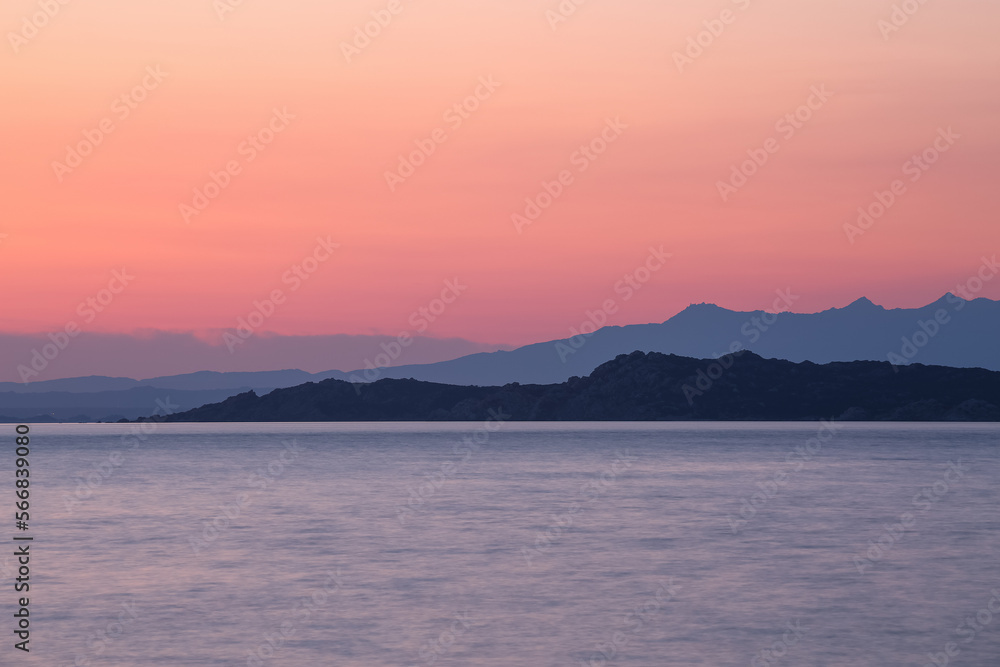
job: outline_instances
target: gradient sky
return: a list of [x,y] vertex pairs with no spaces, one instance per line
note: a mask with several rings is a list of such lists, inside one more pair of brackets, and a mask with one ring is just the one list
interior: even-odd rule
[[[799,312],[842,306],[863,295],[887,307],[923,306],[968,278],[1000,245],[995,171],[1000,147],[1000,5],[993,0],[931,1],[885,40],[877,24],[892,14],[891,0],[675,0],[591,0],[553,30],[546,13],[560,3],[522,0],[401,0],[402,12],[348,64],[340,46],[389,1],[247,0],[220,20],[211,0],[91,0],[70,2],[16,52],[10,38],[39,4],[9,0],[2,11],[0,138],[3,212],[0,228],[0,280],[5,287],[0,332],[43,334],[75,320],[90,332],[229,330],[275,288],[288,299],[259,329],[282,334],[390,334],[412,329],[410,315],[439,296],[447,280],[458,278],[467,288],[425,334],[513,345],[561,337],[615,293],[615,283],[645,262],[651,245],[673,256],[610,320],[613,325],[664,320],[691,303],[707,301],[743,311],[770,306],[779,287],[800,294]],[[722,202],[716,183],[772,136],[782,147],[728,202]],[[186,223],[178,208],[231,160],[242,161],[242,171],[209,207]],[[550,208],[519,234],[510,218],[565,168],[575,179]],[[908,189],[876,224],[850,244],[843,228],[898,178]],[[392,193],[383,174],[439,127],[448,139]],[[60,184],[51,164],[107,117],[116,127]],[[681,73],[672,56],[727,8],[736,19]],[[949,127],[961,137],[916,183],[903,174],[903,165]],[[81,320],[77,305],[96,295],[123,266],[136,278],[91,323]],[[286,271],[314,251],[319,236],[341,245],[297,291],[281,280]],[[575,150],[598,136],[610,117],[629,126],[582,174],[571,162]],[[266,126],[276,107],[296,116],[251,163],[239,153],[240,143]],[[782,139],[775,122],[807,101],[815,85],[834,93],[790,139]],[[457,130],[446,122],[444,112],[474,92],[482,76],[502,84]],[[122,120],[115,103],[157,66],[168,76]],[[1000,299],[1000,280],[979,295]]]

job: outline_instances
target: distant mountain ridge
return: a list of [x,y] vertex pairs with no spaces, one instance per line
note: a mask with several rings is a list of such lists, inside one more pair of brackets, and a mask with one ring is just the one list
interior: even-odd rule
[[282,370],[276,371],[242,372],[224,372],[206,371],[138,380],[127,378],[96,376],[50,380],[26,383],[12,382],[0,382],[0,392],[29,393],[64,392],[82,393],[120,391],[143,387],[199,391],[236,389],[245,390],[251,389],[260,390],[291,386],[311,381],[318,381],[331,378],[346,379],[348,375],[340,371],[330,371],[314,374],[299,370]]
[[[529,345],[510,351],[475,354],[439,363],[380,369],[377,378],[407,378],[452,384],[502,385],[511,382],[548,384],[562,382],[573,376],[585,376],[607,360],[636,350],[707,359],[739,349],[748,349],[766,358],[825,363],[840,361],[890,361],[898,366],[913,362],[933,365],[1000,370],[1000,302],[982,298],[968,301],[949,293],[923,308],[887,310],[864,297],[847,306],[811,314],[731,311],[712,304],[694,304],[661,324],[606,326],[589,335]],[[361,372],[347,374],[354,382],[365,376]]]
[[[0,414],[15,420],[49,412],[68,419],[82,415],[101,420],[109,416],[137,416],[134,412],[119,410],[114,402],[99,407],[88,401],[77,401],[61,393],[126,392],[145,387],[178,391],[217,391],[216,400],[252,390],[258,393],[329,379],[341,379],[357,383],[396,378],[409,378],[442,384],[499,386],[511,383],[553,384],[588,375],[607,360],[638,350],[698,358],[712,358],[741,347],[767,358],[823,363],[866,360],[1000,370],[1000,302],[982,298],[968,301],[949,293],[923,308],[888,310],[863,297],[847,306],[810,314],[759,311],[737,312],[709,304],[694,304],[662,323],[603,327],[590,334],[533,344],[508,351],[476,353],[437,363],[316,373],[297,370],[217,373],[209,371],[147,379],[92,377],[29,383],[0,383]],[[39,394],[30,407],[2,392]],[[794,296],[786,293],[775,304],[775,309],[794,303]],[[122,395],[107,394],[108,400],[133,402]]]
[[[270,371],[277,369],[301,369],[311,373],[326,373],[329,369],[362,367],[382,351],[381,347],[396,340],[395,336],[370,334],[288,335],[259,332],[232,349],[225,344],[226,330],[203,331],[198,333],[143,330],[131,333],[80,332],[70,339],[62,332],[24,334],[0,332],[0,379],[10,384],[35,383],[53,379],[98,376],[117,378],[157,378],[168,375],[193,374],[208,369],[225,372]],[[456,338],[435,338],[414,333],[405,354],[410,363],[432,363],[478,352],[510,348]],[[100,390],[128,388],[120,383],[116,385],[104,385]]]
[[720,374],[710,370],[720,362],[654,353],[633,352],[601,365],[589,376],[551,385],[510,384],[500,387],[459,386],[408,380],[384,380],[360,386],[334,379],[274,391],[261,398],[250,392],[231,397],[220,403],[169,416],[166,421],[181,422],[418,421],[566,421],[755,420],[1000,421],[1000,372],[916,365],[897,368],[886,362],[841,362],[822,365],[765,359],[748,352],[735,353]]
[[68,392],[24,393],[9,393],[0,395],[0,423],[25,422],[41,423],[46,422],[114,421],[124,418],[131,419],[150,414],[160,405],[169,405],[173,411],[187,410],[204,404],[219,401],[234,395],[233,390],[172,390],[143,386],[125,390],[78,393]]
[[172,401],[185,409],[220,400],[247,391],[267,393],[275,389],[333,378],[346,379],[346,375],[340,371],[312,374],[298,370],[220,373],[208,371],[140,380],[96,376],[27,383],[0,383],[0,423],[20,421],[116,421],[123,418],[132,419],[148,414],[156,400]]

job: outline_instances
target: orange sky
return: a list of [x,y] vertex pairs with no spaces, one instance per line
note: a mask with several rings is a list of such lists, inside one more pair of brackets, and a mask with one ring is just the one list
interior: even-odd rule
[[[147,328],[180,331],[230,328],[276,288],[288,298],[261,329],[286,334],[396,334],[455,277],[469,287],[427,330],[427,335],[516,344],[561,337],[615,293],[614,285],[645,262],[651,245],[673,256],[612,318],[613,325],[664,320],[690,303],[708,301],[739,310],[768,307],[777,288],[793,288],[803,312],[844,305],[862,295],[889,307],[927,304],[968,277],[1000,246],[996,189],[1000,101],[1000,5],[992,0],[928,2],[891,33],[878,25],[894,11],[890,0],[616,0],[590,0],[564,21],[550,25],[557,0],[246,1],[220,18],[212,0],[74,0],[60,8],[37,32],[23,23],[41,10],[38,1],[7,0],[2,11],[0,142],[4,211],[0,223],[0,274],[4,292],[0,331],[25,333],[58,330],[123,267],[136,277],[85,329],[120,333]],[[906,189],[884,216],[851,243],[843,228],[898,178]],[[724,203],[717,184],[771,138],[779,149]],[[572,178],[551,206],[519,232],[511,218],[565,170]],[[915,182],[905,165],[948,127],[960,137]],[[316,249],[318,236],[340,245],[297,290],[282,277]],[[434,153],[393,191],[385,174],[438,130]],[[180,210],[231,161],[239,173],[195,216]],[[824,86],[831,94],[790,137],[775,125]],[[343,48],[374,13],[392,20],[348,61]],[[600,136],[609,118],[626,126],[592,163],[576,151]],[[100,126],[114,127],[72,171],[52,165],[67,160],[67,147],[100,135]],[[675,54],[706,29],[703,52],[679,69]],[[259,151],[246,141],[272,124],[281,127]],[[477,109],[461,116],[451,109],[478,90]],[[988,285],[981,295],[1000,299],[1000,282]],[[275,108],[295,117],[274,121]]]

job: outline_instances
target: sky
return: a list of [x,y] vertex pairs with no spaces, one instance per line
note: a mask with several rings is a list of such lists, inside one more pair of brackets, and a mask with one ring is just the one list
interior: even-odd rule
[[[863,295],[888,308],[928,304],[969,278],[1000,244],[995,166],[1000,148],[1000,44],[995,36],[1000,4],[990,0],[895,3],[889,0],[589,0],[583,3],[518,0],[337,0],[171,0],[7,0],[1,12],[0,194],[5,205],[0,221],[0,334],[49,334],[74,324],[87,333],[190,332],[219,343],[245,322],[253,334],[300,336],[415,334],[513,346],[562,337],[613,299],[610,325],[664,321],[691,303],[710,302],[741,311],[768,307],[779,289],[795,291],[799,313],[843,306]],[[986,284],[978,296],[1000,299],[998,281]]]

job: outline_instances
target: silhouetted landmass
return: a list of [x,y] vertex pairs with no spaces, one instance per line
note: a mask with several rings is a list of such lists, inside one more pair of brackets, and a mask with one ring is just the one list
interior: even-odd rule
[[402,421],[476,421],[498,416],[519,421],[806,420],[831,419],[863,421],[1000,421],[1000,371],[917,365],[894,367],[886,362],[839,362],[822,365],[766,359],[748,352],[725,359],[727,370],[721,362],[654,353],[633,352],[597,367],[589,376],[551,385],[458,386],[403,379],[388,379],[369,384],[354,384],[334,379],[273,391],[263,397],[249,391],[221,402],[170,416],[167,421],[200,422]]
[[[591,334],[523,346],[514,350],[472,354],[439,363],[415,364],[411,349],[394,360],[373,344],[367,353],[377,363],[410,364],[345,372],[308,373],[300,370],[219,373],[206,371],[140,380],[99,376],[54,380],[0,383],[0,420],[31,421],[34,414],[56,421],[82,421],[134,419],[151,410],[150,391],[187,408],[221,400],[253,390],[259,396],[277,389],[334,379],[358,382],[406,378],[451,385],[553,384],[566,382],[571,376],[587,376],[608,359],[637,350],[699,358],[713,357],[742,347],[769,358],[814,362],[889,361],[898,365],[917,363],[1000,371],[1000,347],[994,342],[1000,327],[1000,302],[982,298],[969,300],[950,294],[922,308],[888,310],[862,298],[847,306],[810,314],[732,311],[709,304],[693,305],[661,324],[606,326]],[[139,346],[150,354],[173,358],[173,353],[152,343],[176,340],[156,338]],[[775,309],[793,305],[795,298],[785,292],[774,304]],[[358,337],[334,337],[355,349],[361,343]],[[330,358],[328,352],[307,347],[318,355],[316,359]],[[89,349],[73,347],[81,354],[90,354]],[[118,341],[128,348],[128,336]],[[6,345],[0,334],[0,349]]]
[[[9,392],[39,394],[31,406],[17,405],[19,416],[28,406],[43,414],[73,407],[58,393],[111,392],[147,387],[191,391],[224,390],[228,393],[215,401],[251,390],[260,393],[333,378],[355,382],[408,378],[454,385],[503,385],[514,382],[542,384],[562,383],[572,376],[590,375],[602,362],[638,350],[706,359],[742,347],[765,357],[818,363],[869,360],[1000,370],[1000,349],[995,340],[1000,327],[1000,301],[979,298],[969,301],[949,293],[928,306],[911,309],[885,309],[862,297],[846,307],[807,314],[791,313],[737,312],[709,304],[692,305],[663,323],[600,327],[595,333],[526,345],[510,351],[457,353],[472,344],[455,338],[451,349],[447,340],[421,339],[442,354],[453,348],[457,358],[434,363],[416,363],[412,347],[391,358],[375,340],[363,345],[360,337],[332,337],[375,363],[392,362],[391,367],[312,373],[296,370],[218,373],[206,371],[138,380],[98,376],[25,382],[0,382],[0,412],[11,414]],[[114,344],[133,350],[133,356],[161,357],[176,364],[175,338],[168,336],[133,343],[128,336],[113,337]],[[291,337],[312,366],[322,363],[333,367],[336,347],[316,348],[306,343],[311,337]],[[266,362],[267,356],[246,348],[240,355],[258,365]],[[793,308],[796,296],[787,295],[787,301],[775,300],[775,309]],[[0,348],[13,352],[18,347],[0,335]],[[200,347],[181,348],[186,363]],[[100,357],[97,350],[74,345],[74,350]],[[88,408],[71,413],[89,412],[94,418],[105,414]],[[275,343],[277,338],[253,337],[248,345],[261,339]]]

